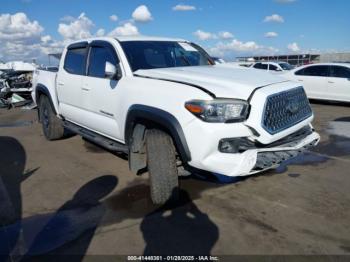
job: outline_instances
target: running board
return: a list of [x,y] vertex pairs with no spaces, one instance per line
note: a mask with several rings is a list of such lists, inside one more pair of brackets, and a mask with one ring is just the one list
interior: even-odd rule
[[125,145],[103,136],[87,129],[67,121],[64,121],[64,127],[69,130],[80,135],[81,136],[111,151],[122,152],[128,154],[129,150],[128,151],[128,146]]

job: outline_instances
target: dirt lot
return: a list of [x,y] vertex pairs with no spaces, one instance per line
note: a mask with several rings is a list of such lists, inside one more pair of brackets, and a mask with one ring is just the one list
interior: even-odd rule
[[0,250],[4,253],[11,251],[12,255],[31,254],[108,254],[137,255],[144,254],[206,254],[221,255],[244,254],[350,254],[350,106],[313,104],[316,117],[314,123],[316,130],[322,135],[322,141],[316,149],[301,156],[276,170],[242,180],[228,181],[194,175],[188,178],[181,179],[182,199],[178,207],[155,208],[150,202],[147,175],[136,177],[129,172],[125,156],[117,156],[85,141],[78,136],[55,142],[46,141],[36,120],[36,111],[0,110],[0,221],[3,225],[0,237]]

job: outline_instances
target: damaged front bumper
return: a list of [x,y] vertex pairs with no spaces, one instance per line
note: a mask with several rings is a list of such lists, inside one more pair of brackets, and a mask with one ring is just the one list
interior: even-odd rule
[[317,145],[320,140],[320,136],[308,125],[297,132],[271,144],[266,145],[260,144],[255,141],[249,141],[245,138],[241,139],[242,143],[236,148],[237,152],[233,153],[223,152],[220,149],[209,155],[201,161],[201,169],[220,174],[233,177],[238,176],[246,176],[264,171],[270,169],[278,167],[282,162],[295,157],[308,149]]
[[[249,175],[261,172],[270,169],[278,167],[281,163],[292,158],[296,157],[303,152],[315,146],[319,143],[320,139],[319,134],[313,131],[305,136],[299,137],[293,141],[283,144],[278,145],[278,146],[250,149],[243,153],[244,156],[242,160],[241,171],[241,176]],[[230,174],[235,176],[238,174]]]

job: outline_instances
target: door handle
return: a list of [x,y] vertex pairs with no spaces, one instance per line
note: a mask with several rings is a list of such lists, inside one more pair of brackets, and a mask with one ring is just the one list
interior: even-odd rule
[[333,84],[335,83],[332,81],[328,81],[328,83]]
[[80,88],[84,91],[90,91],[90,89],[85,87]]
[[302,79],[298,79],[299,82],[303,82],[303,80]]
[[64,82],[60,82],[60,80],[57,84],[60,86],[64,86]]

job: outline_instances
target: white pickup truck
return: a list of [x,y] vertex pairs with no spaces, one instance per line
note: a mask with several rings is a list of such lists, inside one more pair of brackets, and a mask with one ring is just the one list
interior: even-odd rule
[[38,112],[45,136],[49,141],[63,137],[65,128],[111,150],[128,153],[130,170],[138,174],[149,173],[150,177],[151,196],[154,203],[160,204],[177,196],[179,170],[196,171],[202,170],[230,176],[245,176],[276,167],[283,161],[294,157],[304,150],[317,144],[320,138],[311,125],[313,114],[303,88],[300,84],[261,72],[256,72],[249,69],[216,65],[205,51],[196,44],[180,39],[175,39],[144,37],[127,37],[113,38],[104,37],[77,41],[67,46],[64,50],[57,72],[39,70],[35,72],[35,86],[33,95],[38,105]]

